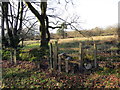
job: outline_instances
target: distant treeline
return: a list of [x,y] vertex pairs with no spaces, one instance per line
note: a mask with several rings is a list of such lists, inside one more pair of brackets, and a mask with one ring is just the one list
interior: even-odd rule
[[[104,29],[96,27],[97,28],[95,28],[88,30],[83,30],[75,31],[77,30],[71,31],[60,31],[56,33],[51,33],[50,36],[51,34],[51,39],[55,39],[68,38],[83,37],[83,36],[87,37],[96,36],[104,36],[113,35],[117,35],[117,32],[118,28],[116,27],[109,27]],[[26,35],[26,39],[24,40],[40,40],[39,32],[37,35],[33,34],[28,34]]]
[[[51,33],[51,38],[55,38],[53,39],[59,38],[63,38],[62,34],[63,35],[64,35],[64,38],[71,38],[80,37],[87,36],[85,37],[96,36],[104,36],[113,35],[117,35],[117,27],[111,27],[104,29],[96,27],[96,28],[89,30],[85,30],[75,31],[77,30],[73,31],[64,31],[64,34],[56,33],[56,34]],[[81,33],[81,34],[80,35],[80,33]]]

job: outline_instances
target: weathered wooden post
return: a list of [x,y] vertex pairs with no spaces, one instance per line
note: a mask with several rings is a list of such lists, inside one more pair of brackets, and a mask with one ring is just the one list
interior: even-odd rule
[[104,46],[104,56],[106,57],[107,52],[107,48],[105,44]]
[[58,43],[59,42],[55,41],[55,44],[53,48],[53,61],[54,59],[53,64],[53,68],[56,69],[57,69],[58,57]]
[[111,56],[115,54],[114,53],[111,49],[110,51],[110,54]]
[[49,66],[51,70],[53,67],[53,47],[51,42],[49,47],[50,53],[50,57]]
[[65,60],[65,70],[67,74],[69,70],[68,65],[69,61],[68,63],[69,59],[67,57]]
[[80,62],[79,66],[79,70],[83,68],[83,53],[82,42],[80,42],[79,45],[79,58]]
[[95,42],[94,43],[94,67],[97,68],[97,46]]
[[61,72],[61,56],[59,54],[58,59],[58,71]]
[[73,68],[72,72],[74,75],[75,71],[75,63],[73,63]]

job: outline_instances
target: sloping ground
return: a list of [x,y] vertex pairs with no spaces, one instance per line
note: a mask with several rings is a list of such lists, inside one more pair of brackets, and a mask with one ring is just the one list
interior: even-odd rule
[[[16,65],[12,66],[8,61],[4,60],[3,61],[3,79],[2,88],[55,88],[53,89],[58,88],[92,88],[120,88],[120,79],[119,74],[120,68],[115,69],[115,71],[113,72],[108,72],[112,70],[105,69],[101,70],[97,70],[97,71],[90,74],[84,74],[86,73],[81,74],[76,73],[76,74],[69,73],[69,74],[62,72],[61,73],[57,71],[52,71],[45,69],[38,70],[34,70],[35,66],[36,65],[32,62],[26,61],[18,61],[18,65]],[[47,63],[43,63],[44,65]]]

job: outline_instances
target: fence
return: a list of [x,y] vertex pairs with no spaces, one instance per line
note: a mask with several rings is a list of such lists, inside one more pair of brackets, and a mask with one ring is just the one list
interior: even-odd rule
[[[118,44],[113,41],[105,41],[101,40],[97,41],[94,42],[89,40],[90,41],[82,41],[82,39],[80,43],[80,41],[72,41],[66,42],[66,41],[61,43],[56,41],[52,43],[50,43],[50,49],[49,64],[49,68],[52,69],[52,68],[57,70],[62,71],[69,72],[70,70],[74,70],[71,72],[74,72],[76,68],[80,71],[81,70],[83,69],[82,65],[83,66],[87,69],[91,68],[91,66],[96,67],[98,63],[99,65],[103,62],[104,64],[104,61],[111,62],[115,62],[120,61],[120,56],[117,52],[118,50],[117,45]],[[39,61],[40,58],[38,57],[41,57],[40,54],[42,55],[38,48],[34,48],[37,47],[39,48],[39,44],[38,42],[36,46],[36,44],[26,48],[26,47],[22,49],[19,55],[21,61],[22,60],[28,60],[32,61],[36,60],[37,57],[38,61]],[[6,52],[10,50],[6,50],[4,56],[6,60],[7,57],[9,61],[10,56],[10,52]],[[29,54],[31,50],[33,51],[32,55]],[[48,59],[47,57],[47,59],[46,62]],[[109,64],[108,62],[107,64]],[[33,55],[34,54],[36,55]]]
[[[57,53],[59,52],[58,48],[59,50],[58,46],[59,48],[58,43],[56,40],[54,43],[50,43],[50,61],[49,66],[50,64],[50,69],[54,69],[59,71],[60,73],[62,70],[68,73],[70,68],[74,70],[71,71],[74,72],[75,68],[76,68],[76,66],[79,71],[83,69],[84,59],[84,52],[83,43],[81,42],[79,43],[78,56],[79,54],[78,59],[79,60],[74,60],[70,55],[63,52],[59,54]],[[93,48],[94,59],[93,64],[94,68],[97,68],[97,46],[95,42],[94,41]],[[90,62],[88,65],[88,62],[85,68],[88,69],[89,69],[93,66],[92,65]]]
[[99,63],[100,66],[101,64],[102,66],[105,61],[108,66],[111,62],[119,62],[120,60],[120,56],[117,51],[118,51],[117,44],[115,41],[87,41],[77,42],[79,41],[71,43],[70,41],[70,43],[66,43],[66,42],[61,44],[56,41],[54,43],[50,43],[50,69],[53,69],[51,68],[58,70],[59,72],[64,71],[68,73],[70,71],[74,72],[77,67],[78,71],[80,71],[84,69],[88,69],[88,70],[92,68],[97,68]]

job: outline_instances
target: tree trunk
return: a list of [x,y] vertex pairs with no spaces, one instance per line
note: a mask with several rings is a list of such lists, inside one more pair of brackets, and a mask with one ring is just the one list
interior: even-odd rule
[[[48,45],[48,44],[50,40],[50,34],[48,30],[48,17],[46,15],[47,6],[47,2],[41,2],[40,6],[41,12],[41,14],[32,6],[30,2],[26,2],[26,4],[27,4],[29,8],[32,12],[38,19],[40,23],[40,36],[41,40],[40,45],[41,43],[40,47],[45,48],[49,48]],[[48,38],[47,39],[47,37],[48,37]]]
[[16,60],[17,52],[16,51],[18,50],[14,49],[9,50],[11,51],[10,54],[10,60],[11,64],[15,64],[16,65],[17,64]]
[[11,48],[10,53],[10,61],[12,65],[13,63],[13,50]]
[[50,40],[50,33],[48,29],[49,25],[49,20],[47,15],[46,18],[46,31],[47,35],[47,39],[46,43],[47,41],[47,47]]
[[4,17],[5,19],[4,14],[4,7],[2,3],[2,11],[1,24],[1,30],[2,28],[1,32],[2,36],[2,41],[4,37],[4,20],[5,22]]
[[13,55],[13,61],[16,66],[17,63],[16,60],[17,62],[16,58],[17,54],[17,50],[15,49],[14,48]]
[[1,28],[2,40],[2,48],[5,46],[9,46],[6,44],[8,44],[5,37],[5,31],[4,27],[5,15],[5,10],[4,6],[5,6],[3,2],[2,3],[2,10],[1,8],[2,12],[1,23]]
[[40,45],[41,43],[40,47],[47,47],[46,37],[46,33],[45,24],[44,22],[43,25],[40,25],[40,31],[41,35],[40,38],[41,36],[41,40]]
[[22,39],[21,43],[22,41],[22,47],[24,47],[24,39]]
[[62,34],[64,40],[65,37],[65,32],[63,27],[63,31]]
[[[41,2],[40,9],[41,7],[41,12],[42,22],[40,26],[41,38],[41,47],[49,48],[48,45],[47,35],[48,25],[48,16],[46,19],[46,15],[47,3],[45,2]],[[46,21],[47,21],[47,22],[46,23]]]

